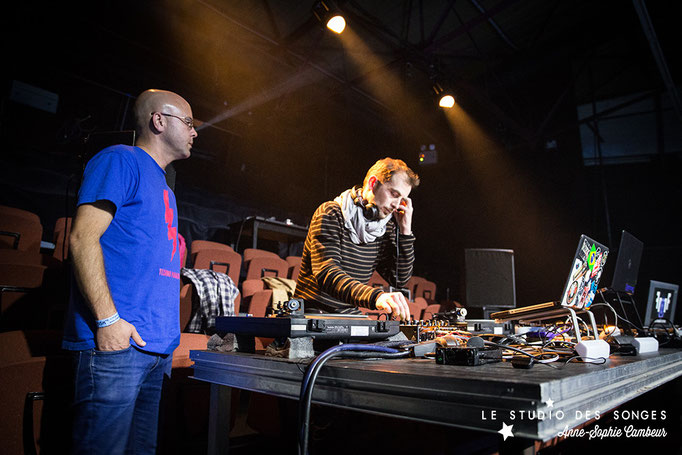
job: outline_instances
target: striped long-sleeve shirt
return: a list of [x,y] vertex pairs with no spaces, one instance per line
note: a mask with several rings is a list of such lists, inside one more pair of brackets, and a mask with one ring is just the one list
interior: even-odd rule
[[[304,246],[301,267],[294,296],[305,299],[306,308],[316,308],[328,312],[348,312],[359,306],[374,309],[381,290],[366,285],[375,270],[394,287],[396,279],[396,253],[395,234],[396,226],[394,220],[389,221],[385,234],[372,242],[358,245],[352,242],[344,223],[342,210],[338,203],[331,201],[323,204],[318,208],[313,216]],[[414,235],[399,235],[398,287],[404,287],[412,274],[414,259]]]

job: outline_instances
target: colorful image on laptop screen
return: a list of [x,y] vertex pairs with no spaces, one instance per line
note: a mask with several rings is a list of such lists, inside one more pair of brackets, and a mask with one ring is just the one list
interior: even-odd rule
[[582,234],[578,247],[574,256],[573,265],[563,292],[561,302],[562,306],[571,307],[581,309],[588,309],[592,304],[598,288],[598,283],[608,256],[609,249],[598,242]]

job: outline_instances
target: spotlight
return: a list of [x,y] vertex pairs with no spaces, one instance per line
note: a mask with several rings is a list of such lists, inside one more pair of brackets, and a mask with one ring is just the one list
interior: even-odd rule
[[438,105],[443,108],[451,108],[454,106],[455,102],[454,96],[451,90],[445,89],[440,83],[436,82],[432,85],[432,89],[438,101]]
[[345,20],[337,6],[330,0],[321,1],[321,0],[314,4],[313,9],[313,13],[320,22],[326,25],[327,28],[338,34],[342,33],[345,28],[346,24]]

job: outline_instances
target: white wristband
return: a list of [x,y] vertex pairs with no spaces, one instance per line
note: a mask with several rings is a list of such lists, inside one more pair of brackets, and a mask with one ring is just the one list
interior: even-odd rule
[[100,328],[106,327],[111,325],[118,321],[120,317],[117,311],[115,314],[109,317],[104,319],[98,320],[96,322],[97,327]]

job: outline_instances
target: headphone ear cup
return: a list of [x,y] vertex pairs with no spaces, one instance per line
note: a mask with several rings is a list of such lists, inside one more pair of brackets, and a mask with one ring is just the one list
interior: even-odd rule
[[373,204],[367,204],[365,200],[363,199],[361,195],[356,193],[356,194],[353,200],[355,204],[363,210],[363,214],[365,218],[369,221],[377,221],[379,218],[379,211],[377,207]]
[[363,213],[366,219],[370,221],[377,221],[379,218],[379,211],[377,207],[373,204],[368,204],[364,206],[363,207]]

